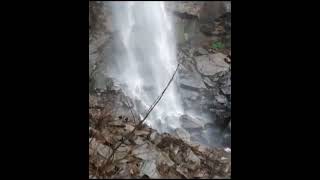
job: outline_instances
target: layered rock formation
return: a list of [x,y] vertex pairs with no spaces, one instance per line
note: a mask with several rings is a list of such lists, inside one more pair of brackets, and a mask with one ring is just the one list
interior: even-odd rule
[[[216,156],[212,155],[212,162],[205,162],[196,150],[190,151],[196,142],[207,146],[216,147],[226,146],[231,148],[231,11],[230,2],[173,1],[167,3],[166,7],[174,17],[178,49],[177,55],[178,59],[182,63],[177,75],[177,81],[180,87],[179,91],[182,97],[183,103],[187,112],[194,113],[202,116],[192,117],[183,114],[179,119],[183,124],[183,129],[177,129],[172,131],[171,135],[161,135],[158,141],[169,137],[170,141],[176,142],[175,138],[183,141],[188,148],[182,153],[180,157],[190,158],[191,166],[184,166],[178,158],[171,154],[179,154],[180,146],[172,142],[169,149],[156,147],[158,142],[152,145],[153,141],[146,138],[142,135],[136,135],[134,141],[136,145],[147,143],[145,149],[154,148],[161,153],[168,153],[171,164],[167,158],[166,163],[163,168],[160,162],[135,155],[125,160],[129,161],[138,162],[138,167],[120,165],[111,167],[110,174],[104,177],[120,178],[120,175],[127,177],[158,177],[169,178],[164,174],[169,173],[171,177],[181,178],[204,177],[230,177],[229,158],[227,154]],[[122,92],[120,86],[105,74],[113,68],[108,65],[116,59],[117,54],[116,50],[121,45],[117,39],[117,30],[113,27],[111,8],[108,2],[89,2],[89,63],[90,117],[90,131],[106,132],[111,127],[103,127],[109,123],[96,120],[109,109],[107,114],[109,121],[121,120],[112,125],[116,127],[131,130],[134,124],[124,123],[139,119],[139,115],[134,110],[130,97],[126,97]],[[98,138],[91,136],[92,146],[100,150],[96,152],[91,151],[91,156],[96,158],[91,162],[96,164],[91,167],[93,172],[97,171],[94,166],[101,166],[98,162],[102,163],[98,156],[108,154],[112,143],[107,145]],[[220,161],[224,163],[222,170],[214,170],[215,174],[210,174],[209,168],[215,168],[214,163]],[[109,133],[110,137],[114,138],[115,144],[120,135],[115,132]],[[225,47],[217,48],[212,45],[216,42],[221,42]],[[115,173],[118,167],[128,168],[121,173]],[[199,167],[208,167],[207,171],[198,171]],[[92,177],[99,177],[93,173],[91,173]],[[215,152],[221,152],[217,148]],[[169,167],[175,167],[173,171]],[[145,127],[141,129],[151,129]],[[154,138],[155,134],[150,134]],[[209,153],[202,151],[201,153]]]

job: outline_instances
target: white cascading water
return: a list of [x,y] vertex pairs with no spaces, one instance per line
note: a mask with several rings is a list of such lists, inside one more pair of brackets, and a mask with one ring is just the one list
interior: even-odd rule
[[[130,1],[126,2],[112,2],[114,19],[114,25],[118,32],[120,44],[122,44],[121,55],[115,59],[119,71],[115,78],[122,84],[127,95],[135,100],[135,107],[143,117],[146,111],[154,102],[161,93],[171,78],[177,66],[175,34],[172,22],[168,14],[165,9],[165,2],[155,1],[135,1]],[[178,118],[183,112],[183,108],[177,90],[176,80],[173,80],[169,87],[160,101],[145,122],[152,127],[162,132],[181,127]]]

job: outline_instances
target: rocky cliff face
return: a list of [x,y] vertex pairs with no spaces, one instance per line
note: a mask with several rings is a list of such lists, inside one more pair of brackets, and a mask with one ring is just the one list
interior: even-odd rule
[[[187,109],[198,111],[209,116],[213,121],[204,125],[208,127],[212,126],[219,127],[218,132],[211,132],[213,137],[223,136],[223,144],[231,146],[230,138],[231,126],[228,127],[229,122],[231,124],[231,2],[190,2],[171,2],[167,4],[169,9],[174,15],[179,45],[179,50],[178,59],[184,61],[183,66],[179,72],[180,91],[183,97],[183,101]],[[216,48],[212,46],[216,42],[220,42],[225,46],[222,48]],[[196,134],[191,137],[197,137]]]
[[[176,27],[177,36],[179,44],[178,59],[184,62],[178,73],[181,93],[183,98],[183,102],[187,110],[195,110],[210,117],[213,120],[204,125],[208,127],[213,126],[220,127],[214,136],[225,136],[225,132],[230,132],[228,125],[231,121],[231,49],[230,45],[231,29],[231,13],[230,2],[209,2],[185,1],[173,2],[166,2],[166,8],[173,15]],[[114,48],[117,44],[116,36],[117,30],[112,28],[112,15],[109,2],[89,2],[89,74],[90,78],[89,87],[91,92],[94,88],[105,89],[109,86],[105,73],[108,65],[115,53]],[[224,48],[214,48],[213,45],[216,41],[224,44]],[[229,138],[224,144],[231,145]]]
[[[178,129],[172,134],[175,136],[186,141],[199,142],[205,143],[210,146],[219,144],[225,146],[231,147],[231,2],[187,1],[167,1],[166,8],[170,11],[174,18],[178,48],[177,56],[182,65],[178,72],[178,81],[184,105],[187,111],[194,111],[201,112],[205,117],[209,117],[207,122],[198,123],[189,117],[180,117],[185,121],[186,131]],[[109,103],[108,108],[112,107],[111,117],[120,117],[118,116],[133,117],[129,109],[133,103],[122,93],[120,87],[105,75],[108,68],[108,64],[114,60],[116,46],[121,46],[117,40],[117,29],[112,28],[112,15],[109,2],[97,2],[91,1],[89,5],[89,86],[90,94],[96,98]],[[99,110],[99,104],[95,107],[92,107],[90,114],[101,113],[104,108]],[[96,130],[97,127],[95,117],[90,117],[90,127]],[[177,177],[193,177],[189,174],[184,174],[180,167],[175,170],[179,172]],[[209,135],[218,139],[205,139]],[[227,170],[228,173],[220,176],[230,176],[230,170]],[[154,162],[149,162],[152,167]],[[148,173],[148,169],[143,169]],[[133,112],[136,117],[139,116]],[[114,134],[115,138],[119,136]],[[101,146],[96,143],[95,146]]]

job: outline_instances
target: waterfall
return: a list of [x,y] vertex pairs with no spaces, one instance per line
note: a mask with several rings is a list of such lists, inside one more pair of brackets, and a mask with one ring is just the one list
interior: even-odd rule
[[[165,9],[165,2],[155,1],[134,1],[122,2],[112,2],[113,17],[114,27],[118,30],[119,44],[121,44],[121,48],[117,49],[119,52],[115,60],[116,67],[112,67],[112,75],[118,82],[122,84],[123,89],[130,98],[134,100],[135,108],[143,117],[145,112],[154,102],[163,90],[173,74],[177,66],[176,51],[176,40],[173,25],[170,17]],[[151,113],[146,122],[147,124],[161,132],[165,132],[171,129],[180,128],[179,116],[183,113],[183,109],[177,89],[176,81],[174,79],[159,103]]]

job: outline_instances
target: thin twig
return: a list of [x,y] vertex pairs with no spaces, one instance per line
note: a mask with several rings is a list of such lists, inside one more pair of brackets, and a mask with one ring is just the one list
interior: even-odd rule
[[124,137],[121,138],[120,142],[113,150],[112,154],[108,157],[108,159],[103,162],[106,163],[110,162],[111,157],[112,157],[117,149],[123,144],[126,139],[132,135],[137,128],[137,127],[141,126],[141,125],[147,118],[154,108],[156,106],[163,96],[165,92],[166,91],[173,80],[180,65],[180,63],[179,63],[174,73],[166,86],[160,95],[150,107],[142,121],[140,121],[138,125],[135,125],[134,129]]

